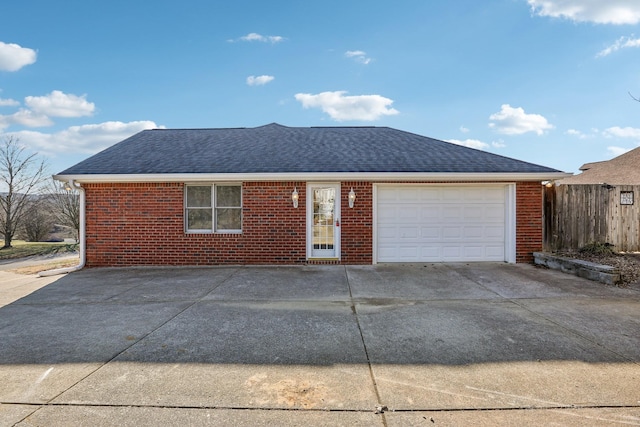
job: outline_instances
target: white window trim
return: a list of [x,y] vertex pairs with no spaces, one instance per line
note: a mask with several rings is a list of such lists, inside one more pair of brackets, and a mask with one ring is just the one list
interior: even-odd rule
[[[222,182],[210,183],[192,182],[184,184],[183,201],[183,214],[184,230],[185,234],[241,234],[243,231],[243,217],[242,213],[243,205],[243,197],[242,184],[237,182]],[[241,191],[240,195],[241,223],[241,229],[234,229],[216,230],[216,186],[233,186],[240,187]],[[212,225],[211,229],[188,229],[188,217],[187,210],[190,209],[187,205],[187,188],[190,186],[206,186],[211,187],[211,207],[206,209],[211,209],[212,213]]]

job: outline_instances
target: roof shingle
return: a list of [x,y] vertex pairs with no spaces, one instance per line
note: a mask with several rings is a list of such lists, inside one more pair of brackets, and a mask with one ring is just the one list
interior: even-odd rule
[[558,181],[558,184],[600,184],[605,183],[613,185],[640,185],[640,146],[628,152],[607,161],[588,163],[581,167],[582,173]]
[[131,174],[291,173],[360,172],[494,173],[559,173],[557,170],[386,127],[288,127],[274,123],[254,128],[191,129],[163,129],[145,130],[63,171],[58,175]]

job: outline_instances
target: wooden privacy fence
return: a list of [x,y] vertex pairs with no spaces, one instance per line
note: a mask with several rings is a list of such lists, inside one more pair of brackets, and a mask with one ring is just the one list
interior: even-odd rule
[[[640,185],[621,185],[611,186],[604,184],[572,184],[545,187],[544,196],[544,213],[545,217],[544,240],[545,251],[553,251],[571,249],[578,249],[590,243],[608,243],[613,245],[615,251],[640,251]],[[624,204],[632,200],[632,204]]]

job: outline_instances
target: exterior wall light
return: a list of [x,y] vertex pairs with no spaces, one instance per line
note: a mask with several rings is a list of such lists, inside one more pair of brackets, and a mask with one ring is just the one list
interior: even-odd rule
[[291,199],[293,203],[293,207],[296,208],[298,208],[299,196],[297,189],[297,187],[295,187],[294,190],[291,195]]
[[356,197],[356,193],[354,191],[352,187],[348,195],[348,200],[349,208],[353,208]]

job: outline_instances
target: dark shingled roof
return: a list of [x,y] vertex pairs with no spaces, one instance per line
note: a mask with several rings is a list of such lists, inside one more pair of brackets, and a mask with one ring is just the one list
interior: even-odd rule
[[392,172],[461,173],[557,173],[557,170],[386,127],[287,127],[275,123],[255,128],[191,129],[163,129],[145,130],[63,171],[59,175],[111,174],[254,173]]

